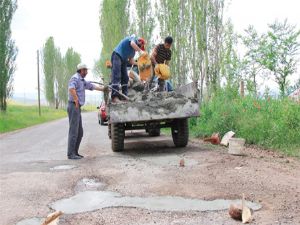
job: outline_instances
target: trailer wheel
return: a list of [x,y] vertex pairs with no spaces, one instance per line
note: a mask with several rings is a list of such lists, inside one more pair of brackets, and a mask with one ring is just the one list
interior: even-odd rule
[[111,138],[111,125],[108,121],[108,136],[110,140]]
[[112,150],[115,152],[120,152],[124,150],[124,143],[125,131],[124,124],[120,123],[115,123],[117,124],[111,124],[111,136]]
[[160,136],[160,128],[155,128],[157,129],[149,129],[148,132],[150,137],[155,137]]
[[172,126],[171,128],[173,141],[176,147],[184,147],[187,145],[189,136],[188,121],[187,117],[183,119],[175,119],[172,124]]

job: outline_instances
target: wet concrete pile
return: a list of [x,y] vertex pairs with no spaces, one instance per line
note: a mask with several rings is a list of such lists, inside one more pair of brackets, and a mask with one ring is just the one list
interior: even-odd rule
[[185,97],[184,95],[174,92],[138,92],[131,98],[133,102],[145,101],[149,102],[156,101],[161,101],[169,99],[184,99]]
[[111,120],[114,122],[126,122],[137,121],[158,120],[162,119],[183,118],[193,116],[198,114],[198,104],[196,99],[192,98],[188,98],[183,95],[176,92],[136,92],[135,96],[131,96],[130,101],[119,104],[111,104],[110,112]]

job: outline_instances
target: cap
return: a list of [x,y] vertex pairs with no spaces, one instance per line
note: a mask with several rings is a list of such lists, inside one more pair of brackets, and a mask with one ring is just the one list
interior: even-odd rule
[[88,69],[87,65],[83,63],[79,63],[77,66],[77,70],[86,69]]
[[145,46],[146,42],[144,39],[145,38],[139,37],[138,40],[139,44],[137,45],[141,48],[140,49],[144,51],[145,50]]

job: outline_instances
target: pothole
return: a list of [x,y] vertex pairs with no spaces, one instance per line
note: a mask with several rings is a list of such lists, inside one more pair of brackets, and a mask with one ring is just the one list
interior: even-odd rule
[[61,165],[57,166],[50,168],[50,170],[70,170],[75,168],[78,166],[72,165]]
[[41,225],[43,221],[43,218],[39,218],[35,217],[33,218],[25,219],[21,221],[20,221],[15,225]]
[[196,160],[188,158],[177,156],[179,155],[171,155],[165,154],[167,155],[153,156],[152,155],[150,156],[140,157],[140,159],[160,166],[179,166],[181,158],[182,159],[184,159],[184,163],[185,167],[194,166],[192,165],[197,165],[198,163]]
[[[236,204],[241,202],[241,200],[228,200],[220,199],[209,201],[202,200],[196,199],[191,199],[180,197],[169,196],[147,197],[135,197],[121,196],[121,194],[115,192],[97,191],[84,191],[86,192],[81,192],[72,197],[60,200],[55,202],[50,205],[51,209],[60,210],[68,214],[72,214],[92,211],[110,207],[130,207],[141,208],[149,210],[158,211],[214,211],[225,210],[229,208],[230,204]],[[260,204],[247,201],[246,205],[254,210],[257,210],[261,208]]]
[[100,182],[97,178],[84,178],[80,180],[79,180],[76,185],[75,188],[75,192],[90,191],[94,191],[103,189],[105,186],[105,184]]

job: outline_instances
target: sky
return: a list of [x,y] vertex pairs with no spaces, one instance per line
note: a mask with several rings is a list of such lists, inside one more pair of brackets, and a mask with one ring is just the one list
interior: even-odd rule
[[[53,36],[56,46],[60,47],[62,53],[64,54],[67,48],[72,47],[81,54],[82,61],[92,68],[95,60],[99,58],[101,47],[99,20],[99,9],[101,0],[36,0],[18,0],[18,8],[13,18],[12,25],[12,36],[15,40],[19,51],[17,59],[17,70],[15,74],[15,95],[27,93],[36,93],[37,87],[37,72],[36,51],[42,49],[45,42],[48,37]],[[267,28],[267,24],[271,23],[276,19],[283,20],[287,18],[289,22],[296,25],[300,29],[300,0],[231,0],[229,5],[227,4],[225,11],[225,18],[231,17],[235,30],[240,33],[251,24],[260,32],[264,32]],[[94,79],[90,71],[87,80],[92,80]]]
[[[16,94],[21,94],[25,93],[29,94],[37,91],[37,50],[41,50],[48,37],[53,36],[56,46],[60,48],[63,55],[69,47],[73,47],[75,51],[81,54],[82,61],[88,65],[88,67],[93,68],[94,62],[100,55],[101,45],[100,41],[99,14],[99,8],[100,4],[99,0],[89,0],[87,1],[81,0],[18,0],[18,8],[14,16],[12,23],[12,38],[14,39],[19,50],[17,60],[17,70],[15,74],[14,88]],[[93,75],[89,74],[86,79],[93,79]],[[40,65],[40,71],[42,74],[42,69]]]

